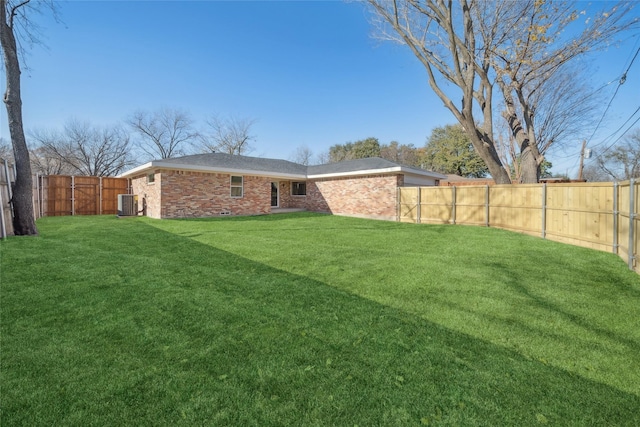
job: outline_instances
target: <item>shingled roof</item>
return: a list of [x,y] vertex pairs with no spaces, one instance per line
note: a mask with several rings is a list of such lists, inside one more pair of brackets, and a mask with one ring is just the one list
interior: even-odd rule
[[132,177],[156,169],[171,169],[212,172],[248,174],[278,178],[303,179],[327,176],[339,176],[358,175],[378,173],[409,173],[439,179],[445,178],[445,176],[437,173],[403,165],[381,158],[365,158],[321,165],[307,166],[285,160],[225,154],[226,153],[206,153],[167,159],[155,160],[132,169],[123,173],[120,177]]
[[188,165],[241,170],[248,170],[272,173],[277,173],[298,174],[305,175],[307,171],[307,167],[303,165],[288,161],[279,159],[274,159],[236,155],[232,155],[223,153],[209,153],[205,154],[198,154],[169,159],[165,159],[163,162],[179,165]]

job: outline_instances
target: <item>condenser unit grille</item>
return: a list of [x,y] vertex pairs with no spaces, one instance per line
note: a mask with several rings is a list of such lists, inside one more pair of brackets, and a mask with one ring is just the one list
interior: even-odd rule
[[138,196],[129,194],[118,194],[118,216],[136,216],[138,212]]

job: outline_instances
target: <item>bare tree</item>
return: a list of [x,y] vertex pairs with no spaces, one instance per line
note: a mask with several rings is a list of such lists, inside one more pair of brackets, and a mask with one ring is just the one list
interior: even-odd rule
[[593,162],[585,165],[583,172],[583,177],[586,181],[591,182],[608,182],[612,180],[612,177],[600,168],[597,162]]
[[[539,88],[531,97],[532,105],[535,105],[536,138],[539,153],[543,156],[552,148],[557,148],[569,143],[578,141],[585,138],[590,125],[594,122],[594,118],[600,106],[598,93],[591,90],[580,76],[580,72],[575,70],[568,64],[544,81]],[[525,182],[521,153],[519,144],[509,127],[507,121],[500,121],[496,126],[496,146],[504,165],[511,171],[513,182]],[[537,166],[541,174],[546,160]],[[533,165],[529,165],[529,173],[533,173]]]
[[0,137],[0,159],[3,159],[13,163],[13,151],[11,146],[4,138]]
[[588,180],[608,180],[619,181],[628,180],[632,178],[640,178],[640,128],[637,128],[624,139],[622,143],[611,148],[596,156],[592,162],[586,168],[585,175]]
[[296,163],[304,165],[308,165],[312,164],[313,160],[312,160],[314,155],[312,150],[306,145],[303,145],[296,148],[295,152],[290,156],[290,160]]
[[[4,95],[4,102],[6,106],[16,171],[16,178],[13,188],[12,204],[14,215],[14,232],[18,235],[34,235],[38,233],[36,228],[33,205],[32,175],[29,154],[24,132],[22,112],[21,85],[21,74],[19,52],[19,46],[16,35],[20,34],[30,43],[37,41],[37,32],[29,17],[34,10],[30,4],[30,0],[15,1],[5,0],[0,0],[0,44],[2,48],[6,80],[6,91]],[[35,2],[39,5],[43,4],[53,8],[53,2]]]
[[317,158],[317,164],[326,164],[330,163],[330,152],[328,151],[323,151],[318,154],[316,158]]
[[194,128],[194,121],[188,113],[180,110],[164,107],[152,113],[140,110],[135,112],[127,119],[127,123],[139,136],[138,146],[148,157],[164,159],[186,154],[192,143],[198,138],[198,133]]
[[536,120],[536,112],[543,106],[538,104],[545,98],[540,94],[546,86],[545,82],[562,70],[564,65],[589,52],[606,46],[616,34],[637,23],[637,18],[623,19],[633,7],[632,2],[621,2],[611,10],[592,17],[574,37],[567,36],[569,27],[580,15],[571,2],[549,2],[538,0],[460,0],[456,2],[449,0],[366,0],[373,10],[383,37],[406,44],[427,70],[430,86],[467,132],[474,147],[487,166],[496,183],[511,183],[507,169],[500,158],[496,142],[494,123],[497,104],[503,107],[502,115],[517,145],[521,161],[523,182],[537,182],[544,157],[544,145],[554,141],[552,137],[542,139]]
[[[71,158],[71,153],[66,153],[61,156],[59,152],[62,150],[63,140],[63,136],[60,132],[51,130],[42,130],[30,131],[30,140],[32,147],[30,150],[30,155],[32,171],[40,175],[72,175],[76,169],[67,162],[67,158]],[[36,147],[32,148],[35,141]],[[50,148],[55,146],[55,149]]]
[[74,175],[75,169],[70,167],[66,161],[55,153],[53,153],[46,147],[40,147],[30,150],[30,155],[32,171],[34,173],[45,176],[50,175]]
[[96,127],[87,122],[72,120],[67,123],[63,132],[35,132],[32,137],[39,143],[38,156],[41,173],[53,171],[90,176],[115,176],[132,164],[129,155],[130,140],[128,134],[119,126]]
[[253,150],[250,144],[255,140],[255,136],[251,135],[251,129],[257,120],[254,119],[231,117],[225,119],[215,115],[206,121],[207,129],[201,136],[201,147],[203,152],[223,152],[228,154],[237,155],[247,154]]

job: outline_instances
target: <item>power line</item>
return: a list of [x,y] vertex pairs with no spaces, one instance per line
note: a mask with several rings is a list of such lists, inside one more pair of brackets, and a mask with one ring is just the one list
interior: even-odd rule
[[[599,92],[607,87],[613,83],[620,80],[617,78],[606,83],[597,89],[593,91],[593,95]],[[575,154],[569,154],[561,156],[556,155],[555,154],[554,159],[559,160],[573,158],[577,155]],[[604,114],[597,125],[599,126],[604,117]],[[596,131],[595,130],[589,139],[589,140],[592,138]],[[610,102],[609,106],[612,103]],[[617,88],[616,91],[617,93]]]
[[[622,84],[626,82],[628,73],[635,60],[640,53],[640,47],[638,47],[632,57],[621,76],[606,83],[594,91],[595,94],[617,81],[618,83],[614,93],[609,102],[592,133],[587,140],[587,144],[589,144],[593,138],[602,123],[618,92]],[[637,109],[622,126],[611,135],[595,145],[591,146],[591,148],[595,148],[607,142],[607,140],[617,133],[637,112]],[[562,156],[553,156],[557,159],[567,159],[575,157],[575,153],[570,155]],[[640,43],[640,37],[637,42]]]
[[[609,150],[614,146],[640,121],[640,115],[628,128],[605,148],[595,155],[593,159],[599,158],[605,154]],[[600,146],[605,143],[612,138],[621,130],[625,127],[627,123],[632,120],[634,116],[640,112],[640,105],[621,126],[617,130],[607,137],[602,140],[599,144],[594,145],[591,149]],[[580,160],[579,156],[573,163],[571,169],[575,168]],[[562,158],[571,158],[576,156],[575,154],[571,156],[559,157]]]
[[[627,75],[636,59],[640,53],[640,47],[637,47],[634,54],[625,70],[618,79],[615,79],[602,86],[598,91],[609,85],[617,80],[618,84],[607,106],[592,133],[587,140],[587,144],[591,141],[602,123],[620,88],[627,81]],[[607,143],[609,139],[613,138],[640,110],[640,106],[617,130],[597,144],[590,147],[593,149]],[[600,157],[615,145],[634,125],[640,121],[640,116],[626,130],[600,153],[595,157]],[[565,159],[575,157],[575,154],[556,158]],[[575,168],[580,159],[578,158],[574,163],[571,169]],[[636,43],[640,43],[640,37]]]
[[[590,137],[587,139],[587,143],[589,143],[599,128],[607,113],[621,86],[625,83],[627,78],[627,74],[634,62],[640,52],[640,46],[636,51],[636,52],[627,68],[623,73],[619,79],[617,87],[606,108],[596,126]],[[601,143],[597,145],[601,145]]]
[[[640,120],[640,115],[626,130],[607,147],[599,153],[596,157],[597,159],[603,155],[610,149],[628,133]],[[632,119],[634,115],[640,112],[640,105],[627,121],[617,130],[609,137],[612,137],[620,130]]]

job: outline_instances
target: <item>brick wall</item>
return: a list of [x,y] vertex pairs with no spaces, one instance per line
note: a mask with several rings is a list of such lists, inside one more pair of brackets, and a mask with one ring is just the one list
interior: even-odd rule
[[307,206],[307,196],[293,196],[291,193],[291,181],[281,181],[279,184],[280,208],[308,209]]
[[173,218],[218,216],[222,213],[228,213],[232,215],[248,215],[265,214],[270,212],[270,179],[256,176],[243,176],[243,197],[236,198],[230,196],[230,175],[170,170],[161,170],[155,172],[155,182],[146,184],[146,176],[136,177],[132,180],[133,194],[138,194],[140,198],[145,197],[147,202],[147,215],[154,218]]
[[[147,216],[155,218],[171,218],[217,216],[224,212],[228,212],[232,215],[253,215],[271,213],[271,179],[263,177],[244,176],[244,194],[242,198],[231,198],[230,193],[230,175],[170,170],[160,170],[155,173],[155,182],[147,184],[147,175],[132,178],[133,193],[139,195],[140,201],[145,197],[147,205]],[[307,196],[291,196],[291,181],[279,181],[280,208],[300,208],[316,212],[324,212],[343,215],[392,220],[396,219],[397,188],[404,184],[403,175],[371,175],[362,177],[334,178],[307,181]]]
[[152,183],[147,183],[147,174],[132,178],[131,183],[133,194],[138,195],[138,209],[142,211],[143,203],[146,202],[147,210],[147,216],[154,218],[161,218],[161,183],[162,177],[160,173],[154,173],[155,181]]
[[370,176],[324,179],[307,182],[306,210],[321,212],[327,212],[335,214],[379,219],[394,220],[397,214],[397,188],[403,185],[403,175],[370,175]]

